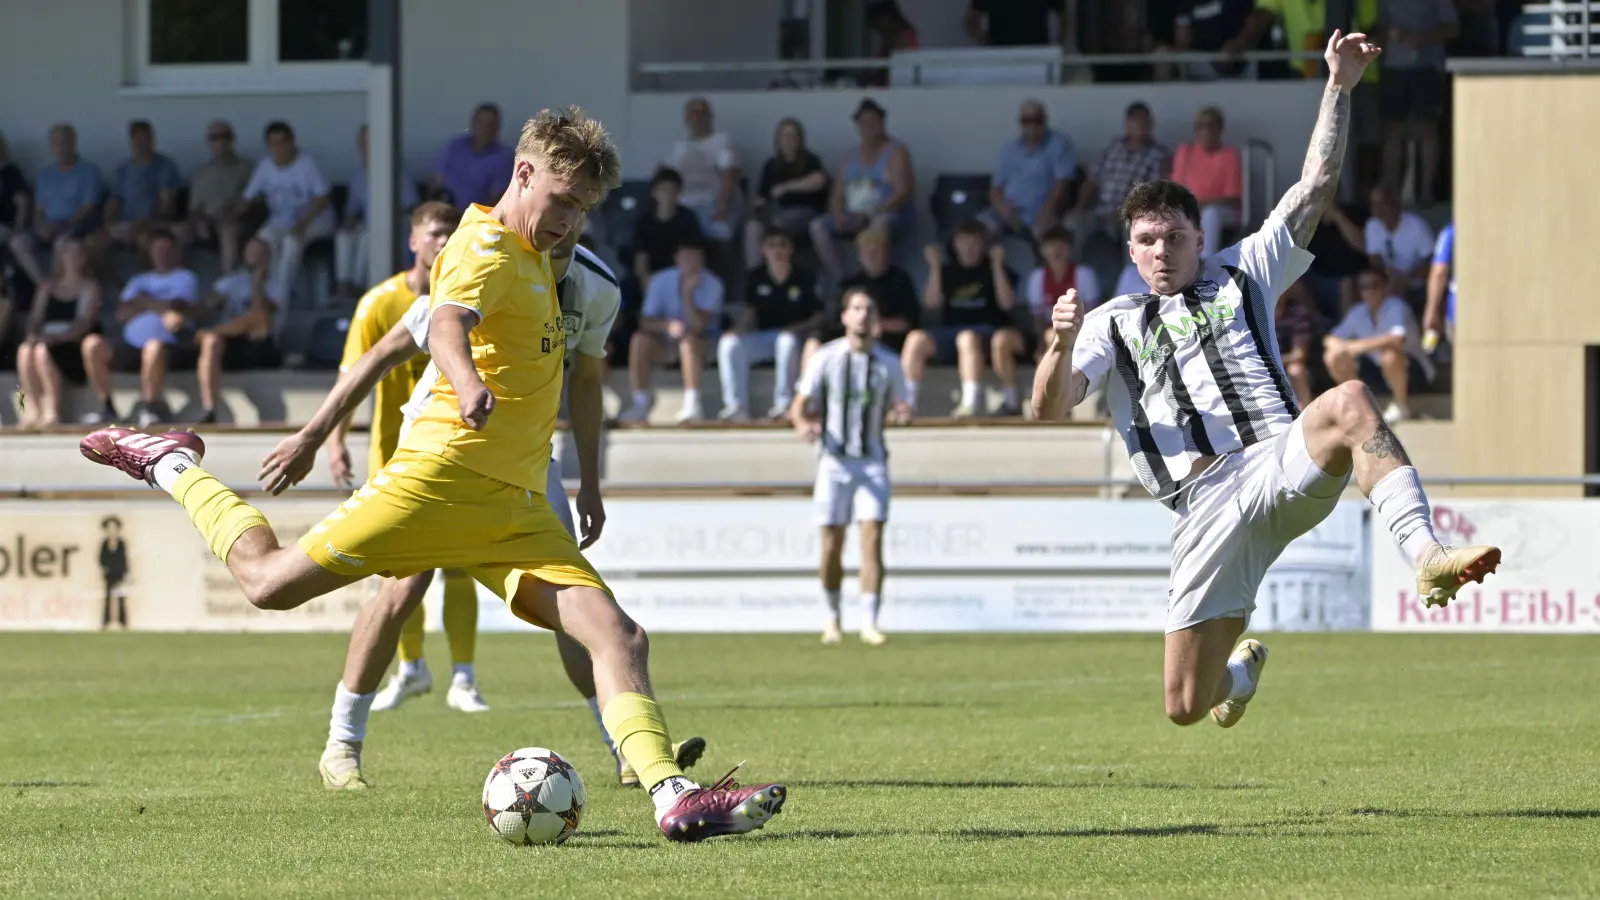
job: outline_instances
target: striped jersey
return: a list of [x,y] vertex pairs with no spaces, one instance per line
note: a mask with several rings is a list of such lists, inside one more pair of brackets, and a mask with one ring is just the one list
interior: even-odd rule
[[[576,353],[600,358],[605,355],[605,346],[619,310],[621,299],[618,281],[607,265],[588,249],[576,245],[566,273],[557,285],[566,350],[565,364],[569,371]],[[402,410],[407,424],[424,408],[441,376],[436,366],[430,362]],[[426,353],[430,314],[427,297],[414,304],[403,319],[417,345]]]
[[1278,296],[1304,272],[1313,257],[1295,246],[1285,223],[1274,213],[1260,231],[1209,258],[1195,283],[1177,295],[1125,294],[1090,311],[1072,351],[1072,366],[1087,378],[1090,392],[1104,387],[1113,422],[1126,444],[1133,468],[1147,491],[1171,508],[1176,508],[1178,487],[1198,458],[1240,450],[1279,434],[1300,414],[1278,350],[1272,314]]
[[821,426],[820,452],[839,457],[886,462],[888,454],[883,434],[887,415],[894,405],[905,401],[907,394],[905,380],[898,356],[876,341],[866,353],[852,350],[846,337],[824,344],[811,358],[795,389],[818,414]]

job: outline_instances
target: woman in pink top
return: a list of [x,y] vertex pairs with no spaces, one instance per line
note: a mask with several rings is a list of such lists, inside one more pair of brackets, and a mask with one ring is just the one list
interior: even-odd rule
[[1197,114],[1194,127],[1195,141],[1180,146],[1176,151],[1171,178],[1194,193],[1201,209],[1200,223],[1204,234],[1203,257],[1208,258],[1220,249],[1223,229],[1238,226],[1240,222],[1240,200],[1242,192],[1242,169],[1240,156],[1236,148],[1222,144],[1223,116],[1219,108],[1207,106]]

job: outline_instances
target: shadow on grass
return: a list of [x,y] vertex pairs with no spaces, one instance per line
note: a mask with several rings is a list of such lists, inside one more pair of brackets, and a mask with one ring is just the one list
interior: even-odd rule
[[26,789],[41,788],[64,788],[91,787],[94,783],[88,782],[41,780],[33,781],[4,782],[4,788]]
[[1483,818],[1535,819],[1572,819],[1577,820],[1600,819],[1600,809],[1558,809],[1542,808],[1515,810],[1467,811],[1405,810],[1365,807],[1351,810],[1349,816],[1456,818],[1468,819]]
[[1199,785],[1164,782],[1134,782],[1111,779],[1093,782],[1045,782],[1010,780],[923,780],[901,779],[841,779],[837,780],[802,780],[786,782],[792,787],[849,788],[970,789],[1053,789],[1068,790],[1091,789],[1122,789],[1184,791],[1245,791],[1266,789],[1266,785],[1248,784]]
[[707,699],[698,701],[692,698],[673,700],[673,708],[686,707],[720,710],[752,710],[766,712],[776,709],[793,710],[814,710],[833,711],[854,709],[878,710],[895,708],[908,709],[938,709],[955,708],[966,709],[999,704],[987,703],[964,703],[958,704],[928,700],[871,700],[834,702],[787,702],[779,700],[756,702],[730,702]]
[[988,841],[1039,838],[1163,837],[1197,835],[1214,835],[1222,833],[1221,826],[1213,824],[1117,828],[1054,829],[965,829],[928,831],[892,828],[863,830],[820,829],[802,829],[790,831],[763,832],[752,837],[759,840],[779,841],[788,840],[838,840],[893,837],[948,838],[973,841]]

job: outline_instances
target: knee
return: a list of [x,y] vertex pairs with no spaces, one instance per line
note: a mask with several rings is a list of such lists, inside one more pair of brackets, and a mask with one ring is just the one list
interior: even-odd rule
[[221,340],[215,331],[208,329],[202,329],[196,333],[196,339],[200,352],[205,355],[209,355],[215,353],[221,344]]
[[970,330],[960,331],[956,338],[956,346],[959,353],[963,356],[974,353],[981,353],[982,347],[980,339],[976,332]]
[[144,363],[151,364],[161,361],[164,357],[166,345],[165,342],[158,340],[150,340],[143,344],[141,350],[141,358]]
[[1376,415],[1375,401],[1366,385],[1357,379],[1341,383],[1323,395],[1325,400],[1324,407],[1334,422],[1342,427],[1347,428],[1360,424]]
[[99,360],[109,349],[108,345],[102,336],[97,334],[92,334],[85,337],[80,347],[82,357],[86,363]]
[[1380,364],[1384,367],[1389,368],[1405,365],[1406,361],[1404,353],[1398,349],[1391,347],[1381,351],[1380,356]]
[[991,340],[991,348],[994,359],[998,361],[1008,355],[1014,355],[1020,352],[1022,343],[1020,334],[1013,329],[1007,328],[996,331]]
[[643,330],[632,333],[629,340],[630,359],[637,358],[647,364],[650,362],[649,351],[649,337]]
[[740,335],[728,333],[721,336],[718,342],[718,348],[717,352],[718,358],[724,365],[731,361],[741,345]]

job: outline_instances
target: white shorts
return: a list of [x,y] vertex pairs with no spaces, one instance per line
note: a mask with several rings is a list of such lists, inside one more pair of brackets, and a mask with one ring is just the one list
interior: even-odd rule
[[883,522],[887,520],[891,491],[885,462],[863,459],[841,458],[825,453],[820,457],[814,488],[815,523],[822,526],[845,526],[854,521]]
[[1307,452],[1299,420],[1273,438],[1222,458],[1181,496],[1172,531],[1172,569],[1166,632],[1172,633],[1215,618],[1245,618],[1247,625],[1263,576],[1289,543],[1321,523],[1336,506],[1350,475],[1331,476],[1314,465]]

